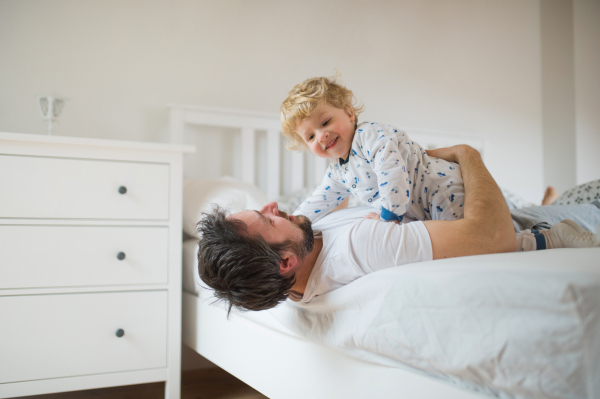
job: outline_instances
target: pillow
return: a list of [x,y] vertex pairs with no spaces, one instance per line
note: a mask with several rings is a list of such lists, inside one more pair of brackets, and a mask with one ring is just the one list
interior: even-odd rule
[[501,191],[508,206],[510,210],[514,209],[518,209],[528,207],[539,205],[528,201],[523,198],[517,194],[512,192],[507,189],[500,187]]
[[551,205],[560,205],[583,204],[588,204],[600,199],[600,179],[598,180],[592,181],[578,186],[566,191],[555,200]]
[[203,213],[212,210],[212,204],[216,204],[226,209],[232,213],[239,212],[248,209],[259,209],[268,203],[267,197],[255,186],[251,184],[242,182],[230,177],[223,177],[218,179],[204,180],[184,179],[183,184],[183,228],[184,232],[193,237],[201,238],[197,235],[196,226]]

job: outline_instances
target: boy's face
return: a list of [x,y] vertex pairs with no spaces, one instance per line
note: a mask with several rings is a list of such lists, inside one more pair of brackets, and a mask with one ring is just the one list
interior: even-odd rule
[[341,158],[345,159],[350,151],[355,130],[355,116],[351,107],[344,109],[337,108],[327,103],[320,107],[310,116],[299,123],[297,127],[296,131],[309,147],[312,152],[318,156],[324,158]]

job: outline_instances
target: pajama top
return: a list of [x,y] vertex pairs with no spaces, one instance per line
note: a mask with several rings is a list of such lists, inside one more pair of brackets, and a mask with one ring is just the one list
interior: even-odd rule
[[428,156],[423,148],[411,140],[406,133],[389,125],[384,125],[372,122],[363,122],[357,125],[348,159],[332,159],[322,182],[309,197],[299,206],[293,215],[304,215],[314,222],[330,212],[351,194],[381,212],[381,219],[402,221],[405,216],[413,220],[455,220],[463,217],[464,188],[459,164]]

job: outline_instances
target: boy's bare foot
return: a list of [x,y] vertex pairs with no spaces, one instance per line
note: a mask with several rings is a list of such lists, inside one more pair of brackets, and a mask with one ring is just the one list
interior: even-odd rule
[[544,194],[544,196],[542,200],[542,205],[550,205],[558,198],[558,194],[555,188],[551,186],[548,186]]

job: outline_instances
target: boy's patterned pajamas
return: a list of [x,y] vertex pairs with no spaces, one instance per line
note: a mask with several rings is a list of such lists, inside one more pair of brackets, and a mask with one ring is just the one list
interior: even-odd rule
[[402,221],[405,216],[412,220],[455,220],[463,217],[464,195],[464,188],[459,165],[428,156],[423,148],[409,139],[406,133],[391,126],[367,122],[363,122],[357,126],[349,156],[345,162],[341,159],[332,160],[323,180],[310,197],[305,200],[294,213],[294,215],[306,215],[313,223],[330,212],[346,198],[350,195],[354,195],[381,212],[381,219]]

